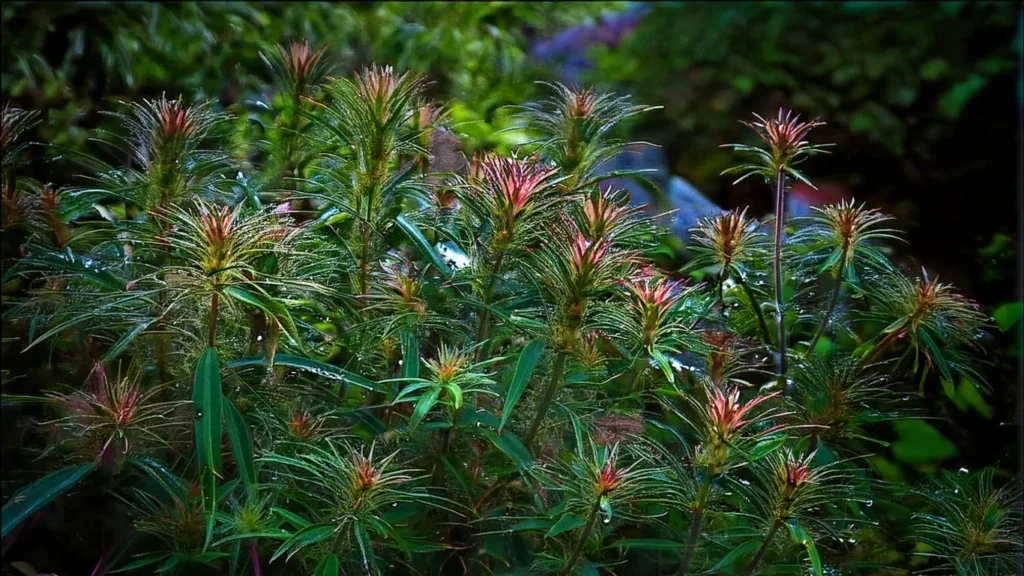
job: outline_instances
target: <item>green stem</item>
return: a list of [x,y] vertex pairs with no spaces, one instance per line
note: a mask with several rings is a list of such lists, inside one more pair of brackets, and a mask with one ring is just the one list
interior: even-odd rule
[[786,373],[786,338],[783,313],[783,301],[782,253],[783,243],[785,201],[785,172],[780,169],[777,174],[775,189],[775,215],[774,238],[774,277],[776,316],[778,339],[779,360],[777,368],[779,377]]
[[771,346],[771,340],[767,325],[762,312],[760,304],[755,298],[753,291],[745,281],[742,276],[738,276],[737,280],[747,296],[751,306],[755,313],[761,333],[766,345]]
[[776,533],[782,525],[782,519],[776,519],[772,525],[761,546],[757,551],[748,568],[746,574],[748,576],[754,576],[757,567],[771,543]]
[[559,386],[566,361],[567,355],[564,351],[559,351],[556,356],[555,362],[550,377],[538,408],[524,441],[524,445],[529,449],[533,442],[548,411]]
[[598,500],[592,507],[586,524],[574,549],[564,572],[564,576],[570,575],[579,559],[582,555],[586,542],[592,530],[597,518],[599,510],[600,500]]
[[820,338],[824,333],[829,323],[831,315],[838,301],[843,283],[843,277],[845,270],[845,265],[846,255],[844,254],[840,264],[839,272],[837,281],[832,291],[828,306],[819,326],[807,349],[804,352],[803,356],[806,358],[811,354]]
[[642,390],[642,377],[646,370],[645,364],[648,360],[647,354],[639,354],[630,367],[631,371],[635,370],[636,372],[632,385],[632,390],[634,393]]
[[492,271],[491,277],[485,290],[483,297],[483,302],[485,306],[481,311],[477,327],[476,342],[482,343],[477,352],[476,362],[481,362],[489,358],[491,343],[488,339],[491,327],[489,306],[499,278],[504,255],[504,251],[498,251]]
[[682,561],[676,575],[684,576],[688,571],[700,534],[704,512],[710,493],[711,483],[711,479],[707,478],[701,484],[697,504],[695,505],[689,533]]

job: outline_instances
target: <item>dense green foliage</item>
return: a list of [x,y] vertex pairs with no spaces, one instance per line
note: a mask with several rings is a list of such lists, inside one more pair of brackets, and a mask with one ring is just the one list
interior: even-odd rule
[[[3,206],[5,407],[20,435],[4,436],[6,500],[3,515],[6,555],[53,572],[89,564],[102,571],[299,574],[576,573],[884,573],[899,566],[985,574],[1016,569],[1021,551],[1018,483],[987,470],[955,476],[917,492],[887,481],[873,453],[891,424],[906,437],[932,433],[913,397],[958,382],[979,397],[987,391],[982,343],[991,321],[948,284],[891,263],[886,244],[900,236],[887,217],[852,202],[822,208],[809,218],[784,221],[782,210],[762,223],[737,210],[708,218],[693,230],[698,256],[682,271],[658,266],[659,228],[648,211],[628,205],[628,193],[602,185],[601,167],[628,144],[613,128],[652,109],[626,97],[548,84],[542,98],[515,111],[521,147],[464,158],[450,150],[450,109],[430,99],[425,77],[377,66],[332,76],[330,54],[303,42],[263,51],[274,81],[272,99],[242,116],[209,100],[143,99],[112,108],[112,127],[95,134],[107,146],[94,154],[55,144],[44,147],[55,163],[76,162],[78,178],[59,188],[25,177],[23,136],[38,118],[18,108],[3,110]],[[754,133],[733,147],[739,176],[766,183],[779,206],[795,179],[809,180],[819,153],[844,151],[817,143],[814,123],[781,112],[748,123]],[[893,521],[874,504],[898,500],[913,514],[909,522]],[[69,533],[65,562],[45,552]],[[59,380],[52,388],[31,377],[45,370]],[[53,523],[55,507],[81,511]]]

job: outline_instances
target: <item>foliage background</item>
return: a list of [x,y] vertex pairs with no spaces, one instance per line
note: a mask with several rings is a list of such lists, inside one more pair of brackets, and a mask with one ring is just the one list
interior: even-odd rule
[[[819,137],[838,143],[836,153],[815,163],[815,181],[839,183],[860,200],[896,215],[913,249],[901,256],[908,266],[925,265],[982,303],[1003,332],[992,339],[989,374],[995,393],[985,399],[956,382],[929,402],[944,419],[894,427],[891,447],[880,450],[872,465],[887,480],[918,479],[943,469],[975,468],[991,464],[1016,472],[1018,463],[1021,306],[1019,293],[1018,120],[1022,105],[1020,9],[1014,3],[804,3],[669,3],[652,5],[620,45],[591,47],[586,82],[634,95],[636,102],[665,106],[635,125],[633,136],[664,146],[671,172],[682,176],[723,207],[750,205],[756,216],[770,211],[771,198],[754,183],[733,187],[719,174],[732,154],[717,146],[741,138],[740,119],[755,111],[766,115],[784,104],[828,122]],[[215,97],[229,110],[264,98],[269,75],[257,52],[283,40],[302,38],[329,45],[340,75],[374,61],[430,75],[432,95],[453,102],[453,120],[466,139],[504,149],[516,142],[514,133],[499,133],[507,113],[500,107],[525,101],[535,94],[531,80],[555,78],[555,69],[530,55],[531,44],[573,25],[595,26],[627,3],[371,3],[344,5],[321,3],[12,3],[3,4],[2,89],[5,103],[42,112],[42,122],[31,138],[88,150],[87,133],[107,121],[97,113],[119,102],[154,96]],[[59,180],[51,165],[36,161],[29,169],[38,179]],[[5,440],[4,467],[12,463]],[[894,506],[893,517],[907,514]]]

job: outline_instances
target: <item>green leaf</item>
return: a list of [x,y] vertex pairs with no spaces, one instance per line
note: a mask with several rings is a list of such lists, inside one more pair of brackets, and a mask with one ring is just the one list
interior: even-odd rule
[[312,576],[338,576],[339,570],[339,563],[338,558],[334,555],[331,554],[324,556],[318,564]]
[[1021,322],[1024,317],[1024,303],[1020,302],[1012,302],[1001,305],[994,311],[992,315],[997,325],[1002,332],[1006,332]]
[[761,543],[757,540],[751,540],[740,545],[735,548],[718,562],[715,566],[711,568],[708,572],[714,574],[734,563],[743,557],[757,549]]
[[225,294],[239,301],[259,308],[266,314],[276,319],[293,344],[302,349],[304,348],[294,321],[288,309],[279,301],[267,295],[260,293],[253,293],[236,286],[230,286],[224,289]]
[[172,554],[169,552],[154,552],[141,555],[134,560],[123,566],[115,570],[112,570],[111,573],[116,573],[123,572],[154,564],[163,560]]
[[627,539],[616,542],[615,546],[623,548],[629,548],[645,550],[666,551],[679,551],[683,546],[683,544],[675,541],[662,539]]
[[399,215],[395,220],[399,227],[416,247],[422,255],[428,259],[431,263],[441,274],[447,278],[451,278],[453,274],[451,270],[442,258],[426,239],[417,227],[406,219],[404,215]]
[[[330,379],[343,381],[370,390],[376,390],[375,383],[363,377],[333,365],[312,359],[294,355],[278,354],[275,358],[275,365],[295,368],[316,374]],[[265,365],[264,357],[260,355],[255,357],[227,362],[226,367],[233,369],[247,367],[261,367]]]
[[195,425],[195,441],[198,454],[200,471],[208,466],[216,474],[220,464],[220,451],[222,434],[223,402],[221,380],[218,354],[214,348],[208,346],[202,353],[196,369],[193,390],[193,413]]
[[662,353],[659,350],[651,348],[650,351],[650,356],[655,359],[656,362],[659,366],[669,382],[674,382],[674,377],[670,363],[667,357]]
[[535,340],[528,343],[520,354],[508,391],[504,405],[502,416],[498,431],[501,432],[512,413],[513,409],[525,390],[538,361],[543,353],[545,345],[541,340]]
[[529,452],[517,437],[509,432],[503,432],[500,436],[491,430],[484,428],[478,429],[479,433],[489,440],[511,460],[520,471],[524,471],[530,467],[532,463],[532,459]]
[[794,521],[788,521],[786,525],[795,543],[805,546],[812,564],[815,576],[822,576],[822,563],[814,541],[801,526]]
[[287,552],[289,558],[298,551],[307,546],[326,539],[331,536],[334,530],[334,525],[330,524],[316,524],[300,529],[281,545],[271,558],[269,562],[273,562],[279,557]]
[[400,335],[403,356],[400,376],[403,378],[419,378],[420,363],[418,341],[414,333],[407,331],[403,331]]
[[217,497],[217,476],[210,467],[203,467],[201,470],[201,488],[203,508],[206,520],[206,533],[203,548],[204,552],[211,544],[216,519]]
[[115,291],[125,291],[126,283],[109,272],[91,267],[80,259],[70,258],[64,254],[49,253],[38,258],[38,263],[48,269],[72,273],[75,278],[105,289]]
[[416,404],[412,415],[409,422],[409,432],[414,431],[419,424],[429,411],[436,403],[441,392],[441,388],[433,388],[420,397]]
[[585,519],[569,515],[565,515],[560,518],[550,530],[545,534],[545,538],[550,538],[562,533],[582,526],[587,523]]
[[96,464],[92,462],[75,467],[64,468],[49,474],[16,492],[2,509],[2,531],[0,537],[6,537],[13,528],[29,516],[71,488],[79,482],[96,468]]
[[247,425],[241,413],[232,401],[227,400],[224,405],[225,422],[229,440],[239,476],[248,488],[256,484],[256,476],[253,458],[253,452],[251,436]]
[[143,332],[157,320],[155,319],[150,319],[138,324],[122,336],[111,346],[100,360],[101,363],[107,363],[117,358],[137,336]]
[[900,420],[892,423],[899,438],[891,444],[893,455],[897,460],[914,465],[923,465],[943,461],[955,457],[958,453],[956,446],[951,442],[937,429],[928,423],[921,420]]
[[515,532],[535,530],[548,530],[553,526],[553,522],[551,520],[540,518],[530,519],[521,521],[512,526],[511,531]]

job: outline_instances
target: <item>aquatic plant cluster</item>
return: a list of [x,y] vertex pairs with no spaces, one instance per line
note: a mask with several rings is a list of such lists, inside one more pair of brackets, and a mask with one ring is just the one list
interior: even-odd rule
[[32,388],[24,362],[4,367],[4,403],[24,405],[25,451],[41,445],[2,507],[5,547],[28,536],[57,503],[89,498],[124,522],[107,522],[93,573],[270,574],[652,574],[867,573],[888,567],[872,548],[891,537],[872,504],[916,495],[921,503],[903,547],[928,569],[998,575],[1020,568],[1019,485],[988,470],[955,474],[909,492],[879,480],[867,462],[884,422],[925,416],[913,410],[912,393],[960,377],[985,387],[980,340],[989,322],[975,304],[925,272],[910,273],[889,261],[887,243],[901,239],[887,215],[853,202],[817,208],[810,218],[786,220],[781,207],[790,183],[810,180],[796,165],[827,148],[812,141],[817,122],[783,111],[748,122],[754,144],[728,144],[745,160],[729,173],[763,178],[779,209],[763,223],[739,209],[705,219],[692,231],[691,260],[682,271],[659,266],[659,220],[605,181],[643,175],[603,171],[605,163],[634,144],[618,136],[621,121],[653,109],[617,95],[551,84],[548,98],[517,109],[522,128],[533,138],[509,156],[483,152],[457,162],[432,154],[438,142],[454,137],[443,106],[424,97],[425,78],[374,65],[350,77],[333,77],[324,51],[296,42],[263,56],[278,78],[270,123],[230,117],[209,103],[161,99],[123,104],[115,114],[124,131],[95,134],[117,161],[48,146],[82,168],[77,185],[58,188],[18,176],[26,144],[17,137],[39,119],[30,111],[3,109],[4,344],[43,358],[66,384],[58,390]]

